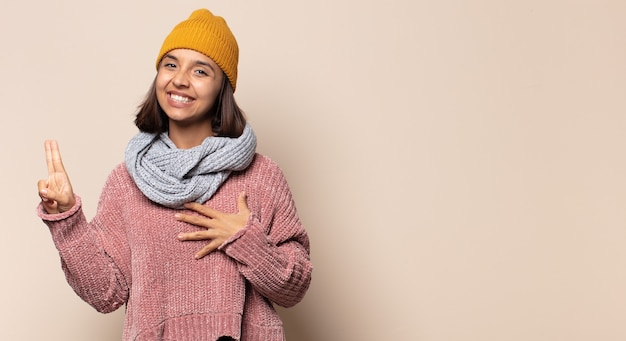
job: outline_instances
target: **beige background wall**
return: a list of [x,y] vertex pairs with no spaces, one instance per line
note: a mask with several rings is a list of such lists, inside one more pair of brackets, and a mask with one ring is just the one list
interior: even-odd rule
[[371,1],[355,0],[333,1],[90,1],[66,0],[58,1],[5,1],[0,12],[0,110],[2,114],[0,208],[2,214],[0,340],[120,340],[123,311],[101,316],[77,298],[65,282],[49,233],[34,214],[37,180],[46,176],[43,139],[58,138],[75,189],[83,196],[87,215],[92,217],[105,176],[122,158],[127,140],[134,134],[133,113],[154,75],[154,58],[166,33],[195,8],[206,7],[227,18],[241,45],[240,75],[237,96],[255,128],[260,141],[259,150],[279,161],[286,173],[312,241],[315,268],[313,285],[301,305],[282,312],[291,341],[348,340],[501,341],[626,340],[626,115],[626,2],[619,0],[533,1]]

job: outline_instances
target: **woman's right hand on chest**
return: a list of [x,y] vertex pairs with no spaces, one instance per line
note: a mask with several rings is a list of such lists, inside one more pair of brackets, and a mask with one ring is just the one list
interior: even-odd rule
[[62,213],[72,208],[76,201],[72,187],[68,176],[64,168],[57,142],[53,140],[45,140],[46,159],[48,171],[48,179],[38,181],[38,191],[44,208],[48,214],[53,214]]

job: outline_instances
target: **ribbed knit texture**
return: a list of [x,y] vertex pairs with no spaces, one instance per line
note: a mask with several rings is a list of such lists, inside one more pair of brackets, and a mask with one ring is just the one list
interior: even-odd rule
[[208,9],[198,9],[191,14],[188,19],[177,24],[166,38],[161,48],[156,61],[157,70],[164,55],[168,52],[172,50],[181,48],[186,49],[191,49],[204,54],[209,57],[223,70],[230,82],[234,90],[236,89],[238,71],[237,67],[238,63],[239,51],[237,41],[223,17],[213,15]]
[[224,212],[237,212],[237,196],[242,191],[246,191],[248,205],[252,213],[245,227],[234,235],[216,250],[200,260],[192,258],[208,241],[178,241],[176,237],[180,232],[197,231],[199,227],[174,220],[175,210],[155,204],[143,195],[133,181],[123,164],[115,168],[106,181],[95,217],[89,222],[84,218],[80,196],[72,209],[61,214],[46,214],[42,206],[38,206],[38,214],[49,227],[55,244],[59,252],[68,282],[79,296],[100,312],[111,312],[126,304],[127,308],[122,340],[140,340],[213,341],[224,335],[246,341],[273,341],[284,340],[282,323],[271,303],[287,307],[297,304],[307,291],[311,278],[312,266],[310,262],[308,237],[300,221],[284,175],[272,160],[257,154],[252,163],[245,171],[233,173],[206,205]]
[[127,145],[125,157],[127,169],[141,191],[150,199],[162,205],[172,208],[182,208],[185,202],[194,202],[202,203],[208,200],[218,189],[232,171],[239,171],[245,169],[250,163],[255,155],[256,145],[256,138],[250,125],[247,124],[241,136],[237,138],[219,137],[207,137],[201,145],[188,149],[178,149],[165,132],[157,135],[140,132],[131,139]]

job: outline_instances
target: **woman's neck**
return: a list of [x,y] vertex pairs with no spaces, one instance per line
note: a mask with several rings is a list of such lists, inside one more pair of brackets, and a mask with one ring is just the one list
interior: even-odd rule
[[210,122],[211,121],[207,121],[207,124],[196,124],[185,126],[181,126],[170,121],[168,134],[171,141],[180,149],[188,149],[200,145],[207,137],[214,136]]

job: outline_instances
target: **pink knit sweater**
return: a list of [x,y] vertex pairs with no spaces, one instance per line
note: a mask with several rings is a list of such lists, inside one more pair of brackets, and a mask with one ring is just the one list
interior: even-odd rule
[[123,164],[118,165],[108,177],[99,202],[97,212],[91,223],[87,221],[82,211],[80,196],[72,210],[59,214],[47,214],[39,205],[38,214],[49,227],[68,282],[80,297],[100,312],[111,312],[126,304],[127,308],[122,340],[140,340],[213,341],[224,335],[240,340],[271,341],[285,339],[282,324],[272,304],[288,307],[300,302],[309,286],[312,269],[309,256],[309,240],[297,214],[293,199],[284,175],[276,164],[268,158],[257,154],[253,162],[245,171],[233,173],[206,205],[225,212],[237,213],[237,196],[242,191],[246,192],[248,205],[252,213],[245,227],[206,257],[196,261],[193,255],[209,241],[178,241],[176,237],[181,232],[196,231],[198,227],[174,219],[175,211],[150,202],[137,188]]

